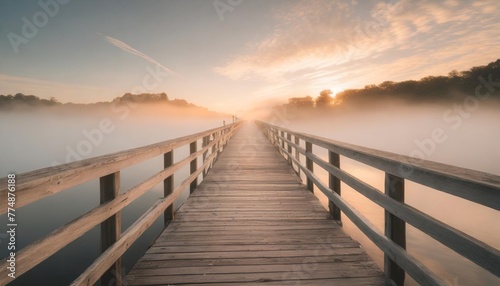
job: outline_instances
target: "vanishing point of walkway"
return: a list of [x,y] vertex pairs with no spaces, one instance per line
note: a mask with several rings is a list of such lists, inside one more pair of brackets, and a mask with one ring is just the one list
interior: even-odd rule
[[169,225],[127,276],[125,285],[336,285],[384,285],[383,274],[358,243],[347,236],[336,222],[328,219],[328,213],[313,194],[306,189],[292,168],[253,123],[247,123],[237,132],[207,176],[176,214],[175,220]]

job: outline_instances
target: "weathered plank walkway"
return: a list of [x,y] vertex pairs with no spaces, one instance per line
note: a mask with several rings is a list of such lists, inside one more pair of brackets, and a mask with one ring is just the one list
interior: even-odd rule
[[177,213],[175,219],[166,229],[127,276],[125,285],[246,285],[251,284],[274,285],[380,285],[384,283],[383,274],[358,244],[346,235],[336,222],[327,219],[328,214],[314,195],[308,191],[287,162],[253,124],[247,123],[230,142],[208,175]]

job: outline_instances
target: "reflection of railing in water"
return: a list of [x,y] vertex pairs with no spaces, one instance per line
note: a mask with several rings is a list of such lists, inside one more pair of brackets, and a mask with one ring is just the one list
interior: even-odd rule
[[[121,257],[134,241],[151,226],[156,219],[164,214],[166,225],[174,218],[173,202],[188,186],[191,192],[197,187],[200,174],[206,175],[224,146],[239,127],[240,122],[167,141],[75,162],[16,175],[16,209],[99,177],[100,183],[101,204],[92,210],[37,241],[16,252],[16,278],[25,273],[57,252],[96,226],[101,224],[101,244],[102,254],[74,281],[72,285],[92,285],[101,278],[101,285],[107,285],[113,280],[115,285],[121,285]],[[164,169],[127,191],[120,194],[120,170],[137,164],[160,155],[164,156]],[[165,197],[159,200],[125,231],[121,233],[121,210],[152,188],[163,181]],[[190,165],[190,175],[178,187],[174,189],[173,177],[174,173],[188,164]],[[176,163],[173,163],[173,150],[188,144],[190,148],[190,155]],[[0,262],[0,285],[5,285],[13,280],[8,275],[8,263],[6,258]],[[1,178],[0,183],[0,197],[3,202],[7,202],[8,178]],[[7,213],[7,203],[1,203],[0,214]],[[198,157],[202,158],[202,165],[198,167]],[[197,148],[201,140],[201,150]]]
[[[342,212],[371,240],[384,252],[384,270],[387,276],[398,285],[403,285],[406,272],[422,285],[445,285],[443,281],[412,256],[406,252],[406,223],[410,224],[481,267],[500,278],[500,251],[491,246],[468,235],[404,203],[404,180],[406,179],[496,210],[500,210],[500,177],[494,175],[428,161],[418,161],[414,158],[348,144],[312,135],[297,132],[262,122],[258,122],[259,126],[272,142],[290,162],[306,175],[308,190],[313,191],[315,185],[328,197],[331,217],[340,222]],[[385,234],[380,231],[359,212],[349,205],[341,196],[340,185],[342,181],[380,206],[385,209]],[[379,169],[385,172],[385,194],[340,169],[340,156],[344,156]],[[328,172],[329,176],[328,187],[312,172],[314,163]],[[328,149],[328,163],[313,153],[313,145]],[[305,165],[300,162],[300,153],[306,157]],[[301,140],[305,142],[305,149],[300,144]]]

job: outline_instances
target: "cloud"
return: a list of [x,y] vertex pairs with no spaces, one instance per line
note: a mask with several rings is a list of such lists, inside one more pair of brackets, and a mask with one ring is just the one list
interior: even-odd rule
[[59,100],[64,101],[71,101],[74,95],[79,98],[84,98],[86,103],[98,100],[102,100],[102,96],[107,96],[119,93],[121,91],[115,89],[97,86],[86,85],[51,81],[41,79],[15,76],[8,74],[0,74],[0,83],[1,89],[0,93],[5,94],[14,94],[18,93],[31,94],[47,98],[54,96]]
[[[499,43],[500,13],[500,1],[492,0],[467,1],[463,0],[450,0],[439,2],[430,0],[358,1],[323,0],[288,3],[273,13],[276,24],[268,35],[258,42],[248,44],[245,52],[235,55],[222,64],[215,68],[216,72],[235,80],[251,78],[259,78],[276,84],[277,88],[285,87],[285,81],[305,76],[311,77],[311,85],[319,87],[330,79],[333,84],[339,84],[341,80],[370,83],[391,73],[397,79],[419,76],[433,72],[440,72],[448,66],[450,71],[460,63],[463,68],[467,68],[464,64],[477,65],[495,59],[495,53]],[[357,75],[364,78],[355,80],[338,74],[347,70],[352,75]],[[386,70],[381,67],[394,67],[400,74]],[[351,70],[347,66],[365,73]]]
[[7,74],[0,74],[0,82],[6,84],[13,84],[35,86],[41,87],[62,88],[75,88],[79,89],[100,90],[104,90],[113,91],[113,89],[95,86],[67,83],[62,82],[50,81],[39,79],[24,77],[15,76]]
[[166,71],[172,74],[176,74],[177,76],[177,73],[168,68],[154,59],[147,55],[141,52],[120,40],[98,33],[100,35],[104,37],[106,41],[107,41],[116,47],[122,50],[132,54],[140,57],[162,68]]

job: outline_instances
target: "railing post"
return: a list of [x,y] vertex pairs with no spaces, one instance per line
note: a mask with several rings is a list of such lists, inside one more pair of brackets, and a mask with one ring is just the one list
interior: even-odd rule
[[[310,171],[313,172],[313,161],[309,158],[306,156],[306,168]],[[307,189],[312,192],[314,192],[314,186],[312,180],[307,177]],[[306,141],[305,143],[306,149],[306,154],[312,154],[312,143]]]
[[280,131],[281,137],[280,135],[281,145],[282,149],[285,149],[285,141],[281,138],[284,138],[284,131]]
[[272,132],[273,134],[273,145],[277,147],[279,146],[279,142],[277,134],[277,130],[273,128]]
[[[288,153],[287,157],[288,157],[289,164],[292,164],[291,154],[292,152],[292,147],[288,142],[287,144],[288,148],[287,149]],[[287,140],[290,141],[291,141],[291,134],[289,133],[287,133]]]
[[215,154],[213,159],[211,163],[211,165],[212,167],[215,162],[217,158],[217,154],[216,153],[218,141],[215,140],[218,140],[216,134],[218,133],[216,132],[211,135],[212,136],[212,140],[217,141],[212,145],[212,149],[211,153],[214,154]]
[[[405,221],[385,210],[385,234],[386,236],[404,249],[406,249],[406,228]],[[399,202],[404,202],[404,179],[394,175],[387,173],[385,175],[385,194]],[[384,270],[388,278],[393,280],[396,284],[401,286],[404,285],[405,275],[404,270],[400,267],[386,255],[384,257]]]
[[216,142],[213,146],[212,153],[215,153],[213,161],[215,163],[217,161],[219,144],[219,135],[218,131],[213,134],[213,138]]
[[225,141],[224,137],[226,132],[224,128],[223,130],[220,131],[221,140],[220,141],[219,150],[219,154],[224,149]]
[[[209,143],[209,136],[205,136],[203,137],[202,148],[206,147]],[[208,152],[208,148],[203,154],[203,164],[205,163]],[[206,167],[203,171],[203,178],[205,178],[207,174],[207,169]]]
[[226,131],[225,133],[225,129],[223,130],[221,130],[220,133],[221,139],[220,137],[219,152],[220,154],[224,148],[225,144],[225,138],[224,138]]
[[[299,148],[295,148],[295,157],[298,162],[300,162],[300,153],[298,149]],[[300,143],[300,141],[299,137],[296,136],[298,135],[295,135],[294,142],[298,147]],[[300,179],[300,172],[301,170],[298,165],[297,168],[297,173]]]
[[[197,168],[197,159],[199,158],[195,157],[190,163],[190,174],[192,174],[196,172]],[[197,152],[197,140],[196,140],[191,143],[190,144],[190,154],[193,154]],[[198,178],[196,178],[191,182],[190,187],[190,193],[193,193],[197,186],[198,182]]]
[[[172,173],[172,175],[166,178],[163,183],[164,183],[164,197],[166,197],[172,193],[174,189],[174,176]],[[164,215],[164,226],[166,227],[174,218],[174,214],[173,203],[165,210]],[[173,150],[164,154],[164,168],[166,169],[172,165],[173,163]]]
[[[339,195],[340,197],[341,193],[341,181],[332,174],[329,174],[329,188]],[[329,200],[329,210],[331,218],[341,223],[341,211],[333,202]],[[334,166],[338,168],[340,168],[340,158],[339,154],[329,151],[329,163]]]
[[[121,234],[121,213],[120,211],[103,222],[101,224],[101,253],[102,253],[119,239]],[[120,171],[107,175],[100,178],[100,203],[102,204],[112,200],[118,196],[120,191]],[[122,267],[121,258],[118,258],[112,267],[105,272],[101,278],[101,285],[109,285],[122,286]]]

